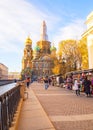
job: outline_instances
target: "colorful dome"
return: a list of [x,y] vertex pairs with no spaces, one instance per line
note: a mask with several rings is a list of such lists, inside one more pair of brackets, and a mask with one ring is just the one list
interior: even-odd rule
[[54,46],[50,48],[50,51],[56,51],[56,46],[55,48]]
[[40,51],[40,48],[41,47],[37,46],[33,49],[36,51]]
[[31,41],[30,37],[27,37],[26,42],[25,40],[25,45],[31,45],[32,43],[32,39]]

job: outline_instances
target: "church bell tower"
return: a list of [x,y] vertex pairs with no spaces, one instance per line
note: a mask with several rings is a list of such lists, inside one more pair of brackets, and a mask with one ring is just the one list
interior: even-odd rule
[[25,42],[24,54],[22,60],[22,69],[28,68],[26,67],[32,68],[32,61],[31,61],[33,57],[32,54],[33,56],[32,52],[33,54],[32,49],[32,39],[31,41],[30,37],[27,37],[27,38]]
[[50,50],[51,46],[50,44],[52,43],[48,41],[47,28],[45,21],[43,21],[41,28],[40,40],[37,42],[37,47],[38,45],[41,50],[41,54],[50,54]]

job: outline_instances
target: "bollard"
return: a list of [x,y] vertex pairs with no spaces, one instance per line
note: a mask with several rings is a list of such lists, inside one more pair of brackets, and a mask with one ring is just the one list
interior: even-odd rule
[[26,86],[25,88],[25,83],[23,82],[19,82],[16,84],[20,86],[20,97],[24,99],[24,93]]

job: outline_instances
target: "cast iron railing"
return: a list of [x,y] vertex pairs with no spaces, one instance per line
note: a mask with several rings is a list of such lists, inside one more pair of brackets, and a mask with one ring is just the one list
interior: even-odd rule
[[5,85],[1,87],[0,88],[0,130],[9,130],[10,125],[11,126],[13,119],[15,113],[20,99],[20,86],[15,84],[7,84],[9,85]]

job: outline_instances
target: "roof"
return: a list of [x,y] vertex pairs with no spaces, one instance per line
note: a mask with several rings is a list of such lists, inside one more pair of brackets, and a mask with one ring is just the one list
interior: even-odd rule
[[25,45],[31,45],[32,43],[32,39],[31,41],[30,37],[27,37],[26,42],[25,40]]

